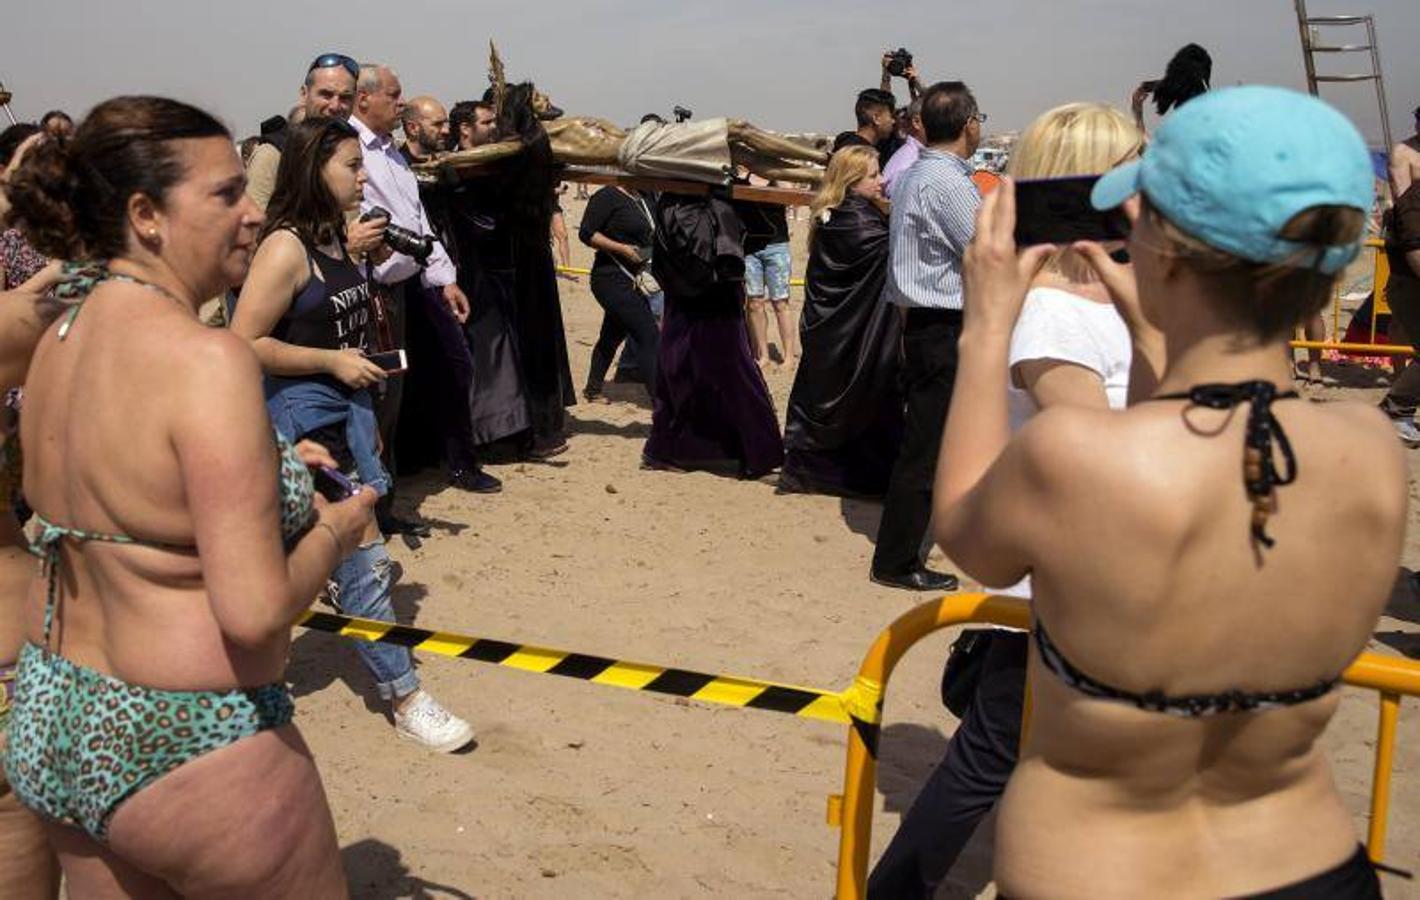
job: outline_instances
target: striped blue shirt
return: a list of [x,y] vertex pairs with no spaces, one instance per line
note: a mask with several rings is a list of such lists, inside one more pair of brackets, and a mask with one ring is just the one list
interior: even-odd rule
[[963,309],[962,270],[964,253],[974,234],[975,218],[982,197],[971,179],[972,166],[957,155],[928,147],[923,149],[917,161],[894,183],[890,221],[890,264],[884,291],[885,300],[904,308]]

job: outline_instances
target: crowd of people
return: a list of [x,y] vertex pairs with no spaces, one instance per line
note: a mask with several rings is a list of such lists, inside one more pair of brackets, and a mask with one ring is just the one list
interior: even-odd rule
[[[589,287],[605,314],[581,398],[600,403],[616,353],[653,400],[644,467],[779,476],[778,489],[884,500],[869,578],[894,589],[951,591],[959,578],[924,565],[934,542],[974,581],[1031,600],[1033,632],[991,631],[972,643],[980,658],[959,728],[871,877],[873,897],[931,897],[982,817],[999,803],[995,874],[1002,896],[1149,895],[1161,884],[1198,896],[1380,896],[1318,740],[1337,707],[1338,676],[1371,635],[1397,569],[1406,516],[1406,466],[1386,418],[1354,403],[1298,403],[1286,341],[1315,317],[1358,250],[1374,197],[1369,153],[1352,124],[1320,100],[1275,87],[1211,89],[1197,53],[1171,72],[1155,129],[1103,103],[1072,103],[1043,112],[1019,137],[1007,177],[984,196],[971,164],[987,118],[964,81],[922,84],[908,54],[885,55],[882,85],[862,92],[811,202],[803,321],[789,316],[789,231],[783,205],[609,184],[590,196],[577,238],[595,252]],[[0,893],[53,898],[61,869],[71,896],[340,896],[345,889],[331,812],[284,679],[293,621],[318,597],[344,613],[392,622],[389,535],[428,536],[428,525],[393,506],[400,475],[437,464],[455,490],[501,491],[485,464],[548,459],[568,451],[566,408],[576,403],[555,270],[570,254],[549,140],[528,81],[452,103],[404,93],[394,68],[328,52],[309,63],[293,109],[241,143],[211,114],[176,100],[132,95],[101,102],[77,126],[62,112],[0,134],[6,229],[0,236],[0,385],[8,394],[0,459],[0,583],[14,602],[0,621],[6,788],[0,799]],[[1129,240],[1017,246],[1016,180],[1093,176],[1095,208],[1124,210]],[[422,688],[407,646],[356,643],[398,736],[440,753],[467,747],[474,730]],[[1418,275],[1414,138],[1395,151],[1391,304],[1404,319]],[[521,148],[476,177],[421,181],[411,166],[502,140]],[[764,376],[772,308],[784,363],[799,360],[782,433]],[[1420,394],[1406,376],[1390,390],[1385,411],[1406,419]],[[1357,452],[1372,461],[1368,479],[1335,493]],[[911,102],[899,110],[889,84],[906,78]],[[1026,671],[1035,692],[1023,723]]]

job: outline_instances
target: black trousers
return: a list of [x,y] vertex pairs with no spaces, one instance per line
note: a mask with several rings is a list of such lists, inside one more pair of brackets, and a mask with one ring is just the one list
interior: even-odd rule
[[[405,378],[402,373],[388,376],[376,399],[376,421],[382,444],[381,460],[390,476],[390,490],[381,500],[381,508],[387,510],[392,506],[397,479],[396,435],[403,395]],[[419,290],[419,283],[414,278],[405,281],[378,287],[384,299],[393,349],[405,348],[406,343],[407,298],[410,290]]]
[[909,573],[921,564],[923,547],[930,523],[933,485],[942,436],[954,386],[958,360],[957,343],[963,321],[959,310],[911,309],[907,311],[903,339],[903,376],[906,399],[906,416],[901,448],[890,478],[872,564],[873,572],[891,575]]
[[430,386],[431,394],[437,399],[446,462],[451,472],[477,468],[478,464],[469,397],[475,387],[474,364],[463,326],[459,323],[443,298],[442,288],[412,287],[406,293],[406,300],[418,299],[427,329],[427,348],[439,354],[439,359],[429,367],[430,371],[438,373],[444,383]]
[[628,336],[634,337],[638,368],[648,386],[654,385],[659,342],[659,330],[647,300],[620,271],[606,273],[594,272],[589,280],[593,295],[605,312],[598,339],[592,351],[586,388],[589,393],[600,392],[617,349]]
[[979,824],[1000,797],[1018,760],[1029,637],[1026,633],[998,632],[993,636],[971,706],[952,737],[942,761],[927,780],[868,880],[868,898],[931,898]]

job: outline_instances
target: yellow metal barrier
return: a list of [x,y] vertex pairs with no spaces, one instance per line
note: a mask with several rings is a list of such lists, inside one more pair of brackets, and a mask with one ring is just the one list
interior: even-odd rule
[[[1373,273],[1373,299],[1369,324],[1369,340],[1363,343],[1332,341],[1295,340],[1290,343],[1293,349],[1333,350],[1337,352],[1374,356],[1411,357],[1416,354],[1411,346],[1394,344],[1377,344],[1375,340],[1379,315],[1389,315],[1388,295],[1389,265],[1382,240],[1369,238],[1363,245],[1372,251]],[[1339,289],[1334,293],[1331,315],[1333,336],[1341,335],[1341,298]]]
[[[871,840],[872,813],[875,795],[876,759],[884,692],[890,675],[906,651],[923,636],[942,628],[965,623],[989,623],[1021,628],[1030,627],[1030,610],[1026,601],[977,593],[945,597],[920,605],[899,617],[877,638],[864,659],[853,687],[842,696],[851,717],[843,794],[830,797],[828,807],[829,824],[841,828],[836,896],[842,900],[864,897]],[[1367,845],[1369,859],[1379,864],[1383,854],[1400,699],[1402,695],[1420,696],[1420,663],[1365,652],[1342,674],[1346,684],[1380,691],[1381,698]]]

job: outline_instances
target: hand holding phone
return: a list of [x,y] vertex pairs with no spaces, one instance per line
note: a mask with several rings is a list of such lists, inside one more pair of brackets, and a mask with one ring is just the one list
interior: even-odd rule
[[361,487],[335,468],[323,465],[312,468],[312,474],[317,492],[328,501],[337,502],[347,499],[360,491]]
[[369,354],[366,358],[387,374],[396,374],[404,372],[409,369],[406,351],[402,349]]
[[1126,240],[1130,233],[1130,222],[1122,209],[1096,210],[1090,202],[1090,194],[1099,176],[1079,176],[1062,178],[1015,181],[1016,222],[1014,232],[1016,245],[1023,247],[1047,243],[1065,245],[1078,241],[1108,242]]
[[387,376],[382,368],[357,349],[349,348],[327,352],[327,364],[326,371],[346,386],[355,389],[361,389],[385,380]]

